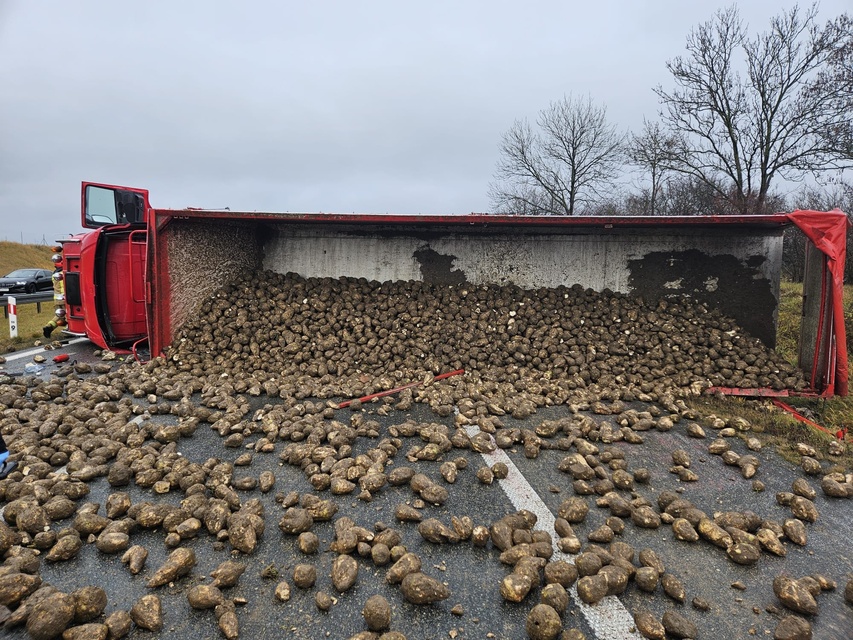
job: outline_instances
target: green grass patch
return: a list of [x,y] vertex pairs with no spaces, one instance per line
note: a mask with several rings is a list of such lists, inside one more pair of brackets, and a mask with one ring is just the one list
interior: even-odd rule
[[[0,354],[22,348],[31,347],[36,340],[43,339],[42,328],[54,315],[54,309],[53,300],[40,303],[41,310],[39,313],[37,304],[18,305],[17,309],[18,329],[18,338],[10,338],[8,318],[0,314]],[[61,335],[59,330],[55,330],[52,339]]]
[[[8,318],[0,315],[0,354],[18,348],[31,346],[35,340],[42,338],[42,328],[54,315],[54,306],[52,301],[41,302],[39,313],[37,304],[18,304],[18,338],[10,339]],[[7,241],[0,241],[0,277],[18,268],[30,268],[53,269],[51,246],[14,243]]]
[[[757,434],[765,446],[774,446],[783,458],[798,465],[802,457],[795,450],[796,444],[800,442],[813,446],[818,453],[818,458],[830,461],[836,468],[853,469],[853,450],[849,447],[843,456],[828,456],[829,445],[836,438],[801,422],[788,413],[776,408],[768,399],[756,399],[728,396],[722,397],[709,395],[690,399],[686,404],[704,416],[712,414],[728,421],[736,417],[745,418],[750,424],[752,429],[742,435],[748,437]],[[828,407],[837,402],[849,403],[847,398],[838,398],[827,400],[790,399],[783,399],[790,405],[796,404],[798,408],[810,409],[807,405]],[[813,413],[813,420],[829,429],[835,413]],[[841,411],[836,405],[835,410]]]
[[778,313],[777,338],[776,351],[792,364],[796,365],[798,358],[798,348],[802,311],[802,283],[781,282]]
[[[802,308],[802,283],[782,282],[780,288],[780,296],[777,338],[777,351],[793,364],[797,364],[797,348],[799,337]],[[804,410],[814,421],[834,432],[845,427],[850,428],[853,432],[853,397],[834,397],[826,399],[791,398],[786,402],[795,408]],[[853,285],[845,285],[844,290],[845,329],[848,355],[853,353]],[[801,428],[813,433],[821,432],[799,423]]]

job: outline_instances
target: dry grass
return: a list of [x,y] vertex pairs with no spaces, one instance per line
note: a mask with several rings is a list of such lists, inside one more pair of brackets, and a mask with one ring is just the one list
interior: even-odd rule
[[[4,316],[0,316],[0,353],[7,352],[22,345],[31,346],[35,339],[42,337],[42,327],[52,318],[54,309],[52,301],[41,303],[41,312],[39,313],[36,304],[18,305],[18,339],[9,339],[8,319]],[[36,268],[53,269],[53,264],[51,260],[52,252],[50,246],[34,245],[26,245],[5,241],[0,241],[0,276],[19,268]]]
[[[777,335],[777,351],[793,364],[797,364],[797,344],[799,339],[800,323],[802,311],[802,283],[781,282],[780,290],[779,313]],[[844,304],[847,347],[848,353],[853,352],[853,285],[844,285]]]
[[[793,447],[798,441],[813,445],[825,458],[831,436],[797,421],[765,400],[734,398],[704,398],[694,400],[693,406],[703,413],[714,413],[723,418],[741,416],[748,420],[756,431],[765,433],[764,439],[775,446],[782,456],[796,463],[801,459]],[[777,351],[793,364],[797,364],[798,346],[802,306],[802,283],[782,282],[780,289],[780,298],[777,337]],[[834,432],[848,426],[851,431],[846,440],[853,444],[853,397],[834,397],[829,399],[801,398],[787,398],[786,403],[801,411],[817,423]],[[848,353],[853,353],[853,285],[847,285],[844,292],[845,324]],[[849,452],[840,459],[835,456],[832,461],[848,469],[853,468],[853,452]]]
[[26,245],[5,241],[0,241],[0,276],[19,268],[33,268],[54,269],[51,260],[52,252],[50,246],[36,245]]
[[[725,420],[737,417],[745,418],[751,424],[751,431],[746,433],[744,437],[758,434],[764,444],[775,447],[782,457],[797,465],[802,458],[795,450],[796,443],[801,442],[811,445],[818,451],[818,457],[829,460],[840,468],[848,470],[853,469],[853,448],[849,447],[844,456],[828,456],[829,443],[835,440],[832,436],[799,422],[791,415],[775,407],[769,400],[734,397],[704,396],[689,400],[688,405],[703,415],[713,414]],[[829,428],[832,423],[830,419],[823,419],[815,412],[815,421]],[[831,400],[819,400],[814,402],[828,405],[835,402],[847,402],[847,398],[836,398]],[[803,400],[786,399],[786,403],[804,408]]]
[[[778,341],[777,350],[791,362],[796,364],[802,302],[802,283],[781,283],[779,317],[777,337]],[[846,427],[853,429],[853,397],[842,398],[837,397],[826,400],[818,399],[791,398],[789,405],[808,410],[814,417],[815,421],[833,431]],[[853,285],[846,285],[844,290],[845,324],[848,354],[853,353]]]

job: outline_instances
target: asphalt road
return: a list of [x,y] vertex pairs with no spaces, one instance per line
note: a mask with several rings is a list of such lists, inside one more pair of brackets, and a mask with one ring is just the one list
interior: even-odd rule
[[[365,600],[376,592],[385,596],[393,607],[391,628],[403,632],[409,639],[468,638],[525,638],[524,621],[539,594],[534,592],[521,604],[504,603],[498,592],[499,581],[509,571],[493,548],[477,548],[470,544],[436,545],[423,541],[414,524],[395,522],[394,507],[415,498],[408,486],[382,488],[368,504],[351,497],[334,497],[339,507],[337,517],[345,516],[370,529],[381,521],[401,531],[404,546],[422,556],[424,572],[449,584],[450,599],[427,607],[405,603],[398,588],[384,583],[385,568],[375,567],[369,559],[359,559],[358,583],[348,592],[337,594],[328,575],[335,554],[327,550],[333,536],[333,523],[316,523],[313,529],[321,541],[319,554],[307,558],[296,548],[296,538],[283,535],[276,525],[283,511],[273,498],[278,491],[314,492],[300,470],[281,464],[276,453],[255,455],[251,466],[235,468],[234,478],[270,470],[276,474],[276,487],[266,495],[254,490],[240,496],[260,498],[265,507],[266,529],[255,553],[243,559],[249,567],[236,587],[224,591],[228,597],[246,599],[237,609],[242,637],[346,638],[366,628],[361,613]],[[659,617],[668,609],[677,609],[699,626],[699,638],[771,637],[780,615],[766,610],[769,605],[780,606],[771,589],[772,578],[784,572],[797,578],[819,572],[837,581],[841,589],[818,596],[819,612],[813,619],[815,639],[838,640],[853,639],[853,609],[842,601],[844,584],[853,573],[853,549],[848,540],[853,527],[853,501],[824,499],[818,487],[819,520],[808,527],[809,543],[804,549],[786,542],[787,556],[781,559],[764,553],[756,566],[744,567],[731,563],[722,550],[705,543],[677,542],[666,524],[655,530],[641,529],[628,522],[621,538],[638,549],[652,547],[687,588],[687,604],[678,606],[658,589],[654,594],[643,593],[632,586],[619,598],[626,612],[647,608]],[[636,490],[655,504],[660,490],[679,490],[705,512],[748,509],[781,523],[791,511],[775,504],[776,491],[789,491],[793,480],[803,473],[768,449],[757,453],[762,463],[756,477],[766,484],[765,492],[754,493],[751,482],[706,450],[714,432],[705,441],[687,438],[682,421],[670,433],[644,432],[644,445],[616,444],[625,454],[629,470],[644,466],[651,471],[651,483]],[[129,608],[139,597],[151,592],[144,582],[168,554],[161,531],[140,531],[132,535],[132,544],[143,544],[150,552],[145,571],[132,577],[117,556],[105,556],[87,544],[75,561],[41,565],[42,579],[66,591],[90,584],[103,586],[109,597],[107,612]],[[131,638],[182,638],[192,640],[221,637],[212,612],[191,610],[183,593],[193,585],[206,582],[210,571],[233,554],[205,535],[188,543],[199,561],[189,576],[155,590],[164,602],[165,628],[159,635],[135,629]],[[487,525],[516,510],[502,483],[480,485],[474,474],[485,463],[478,453],[453,449],[448,458],[465,457],[469,465],[448,488],[451,496],[442,507],[426,507],[423,514],[449,524],[451,515],[469,515],[475,523]],[[564,499],[573,495],[571,477],[556,470],[564,452],[543,450],[537,459],[526,459],[520,449],[506,452],[520,473],[515,486],[528,486],[553,514]],[[199,463],[213,456],[232,461],[245,450],[223,448],[218,434],[204,426],[178,444],[181,454]],[[290,602],[280,603],[272,595],[279,578],[291,579],[294,565],[305,561],[317,566],[318,585],[306,591],[294,587]],[[689,451],[700,481],[683,484],[669,471],[671,451],[677,447]],[[579,627],[589,639],[610,640],[573,603],[564,617],[564,628]],[[372,417],[386,427],[409,418],[432,422],[443,421],[419,404],[411,412]],[[574,528],[582,540],[611,514],[589,498],[590,511],[585,522]],[[82,341],[63,348],[74,360],[95,361],[92,344]],[[93,482],[86,501],[104,503],[112,489],[103,477]],[[180,492],[160,497],[131,485],[128,489],[134,502],[150,500],[180,501]],[[541,411],[518,425],[530,428],[542,420],[569,414],[566,406]],[[313,599],[319,589],[337,599],[328,613],[318,612]],[[31,356],[13,353],[4,369],[13,374],[20,373]],[[412,464],[440,483],[439,461]],[[712,604],[708,613],[696,611],[688,604],[697,595]],[[409,439],[395,459],[394,466],[408,464],[403,454],[415,439]],[[376,444],[372,441],[361,439],[354,455]],[[22,629],[4,631],[9,638],[27,638]],[[741,453],[747,452],[741,441],[732,438],[732,448]],[[453,605],[462,605],[462,616],[450,614]],[[747,586],[745,592],[730,587],[737,580]],[[173,416],[157,416],[151,420],[173,422]],[[49,376],[54,366],[49,361],[41,376]],[[347,421],[352,412],[342,410],[338,418]],[[280,577],[263,578],[264,568]],[[369,405],[364,410],[371,413],[378,405]],[[70,522],[53,523],[59,529]]]

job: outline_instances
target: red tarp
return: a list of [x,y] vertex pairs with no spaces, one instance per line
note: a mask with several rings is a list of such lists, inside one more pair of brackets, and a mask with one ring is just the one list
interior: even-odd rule
[[843,396],[848,395],[848,361],[843,302],[843,285],[846,254],[846,240],[847,230],[850,223],[846,214],[838,209],[828,212],[822,212],[807,210],[798,210],[786,215],[814,244],[816,248],[827,256],[827,265],[832,278],[832,288],[831,293],[833,320],[832,326],[837,351],[835,364],[834,389],[830,386],[828,393]]

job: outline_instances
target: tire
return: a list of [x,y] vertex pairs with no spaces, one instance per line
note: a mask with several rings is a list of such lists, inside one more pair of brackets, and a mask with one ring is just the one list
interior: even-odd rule
[[27,283],[25,287],[25,293],[28,294],[32,294],[36,292],[36,287],[35,283]]

